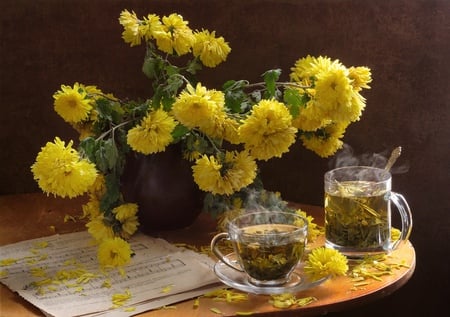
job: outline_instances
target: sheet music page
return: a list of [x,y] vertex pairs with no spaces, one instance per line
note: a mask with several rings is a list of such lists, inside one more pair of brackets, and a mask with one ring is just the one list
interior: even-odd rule
[[[207,256],[183,248],[179,248],[162,239],[154,238],[141,234],[136,234],[130,241],[132,249],[135,253],[130,264],[125,267],[122,275],[117,269],[102,271],[99,267],[96,255],[97,249],[87,231],[53,236],[25,241],[0,247],[0,281],[14,291],[49,315],[61,317],[68,316],[127,316],[200,295],[208,289],[216,288],[220,285],[212,269],[214,262]],[[112,301],[114,295],[117,301]]]

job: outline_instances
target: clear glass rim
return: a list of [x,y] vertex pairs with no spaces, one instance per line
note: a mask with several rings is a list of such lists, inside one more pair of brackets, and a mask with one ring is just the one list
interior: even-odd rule
[[[350,173],[351,170],[355,173],[365,170],[374,172],[380,177],[376,179],[370,179],[370,181],[379,184],[385,183],[390,181],[392,177],[391,173],[381,168],[374,167],[370,166],[343,166],[345,167],[340,167],[327,171],[324,175],[324,179],[326,182],[343,181],[341,180],[337,180],[335,176],[338,175],[343,175],[344,172]],[[356,178],[351,180],[357,180]]]
[[272,216],[274,217],[278,216],[282,216],[296,218],[301,221],[302,221],[303,225],[301,226],[297,224],[291,223],[275,222],[259,223],[260,224],[291,224],[297,227],[295,230],[288,232],[266,233],[264,235],[275,235],[279,236],[282,235],[286,236],[294,234],[298,234],[300,232],[304,232],[308,227],[308,220],[304,217],[293,212],[279,211],[259,211],[253,212],[247,212],[238,216],[230,221],[229,224],[230,229],[235,232],[242,232],[244,227],[252,225],[258,225],[258,223],[251,223],[247,225],[240,225],[238,222],[245,218],[256,217],[259,215],[268,217]]

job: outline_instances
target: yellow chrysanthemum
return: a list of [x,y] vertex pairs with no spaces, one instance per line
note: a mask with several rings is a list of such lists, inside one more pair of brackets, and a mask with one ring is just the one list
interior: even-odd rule
[[79,153],[71,147],[73,143],[71,140],[66,147],[63,141],[56,137],[54,143],[48,142],[37,155],[36,162],[31,166],[31,170],[39,186],[44,192],[53,194],[62,197],[67,197],[72,198],[86,193],[97,177],[97,171],[94,164],[85,159],[80,159]]
[[[86,121],[82,121],[84,122],[71,123],[72,127],[79,133],[79,135],[78,139],[81,141],[87,138],[88,137],[94,137],[95,135],[92,122]],[[97,113],[94,109],[91,113]]]
[[89,196],[96,199],[100,200],[106,192],[107,191],[105,178],[104,175],[99,173],[91,187],[89,189]]
[[309,78],[314,76],[315,74],[313,71],[312,66],[316,59],[316,58],[313,57],[309,55],[307,57],[301,58],[295,62],[294,67],[291,68],[291,72],[290,76],[291,80],[298,82],[302,82],[305,79],[309,79]]
[[332,155],[344,145],[341,139],[343,137],[347,124],[343,123],[335,123],[327,126],[323,129],[325,136],[307,135],[302,135],[300,138],[304,146],[308,149],[314,152],[320,156],[324,158],[328,157]]
[[296,82],[301,82],[306,84],[310,84],[312,79],[314,79],[319,73],[328,71],[332,68],[345,68],[340,62],[339,60],[331,60],[329,57],[323,56],[314,57],[309,55],[308,56],[298,59],[294,65],[291,69],[290,79]]
[[313,62],[310,67],[310,71],[316,76],[321,73],[325,73],[331,70],[341,69],[346,70],[346,68],[338,59],[332,60],[328,57],[324,56],[319,56],[314,58],[313,57]]
[[100,205],[100,201],[97,199],[93,197],[91,197],[89,201],[86,203],[82,205],[83,216],[82,217],[84,218],[93,219],[101,215]]
[[133,203],[127,203],[119,206],[113,209],[113,213],[115,217],[121,224],[121,230],[122,228],[121,236],[124,238],[128,238],[136,232],[138,227],[139,223],[137,215],[138,209],[138,205]]
[[372,80],[371,74],[371,70],[367,67],[361,67],[350,67],[349,70],[349,77],[354,90],[359,91],[364,88],[366,89],[370,89],[370,86],[368,85]]
[[323,115],[334,121],[345,121],[349,122],[350,105],[352,96],[352,87],[345,68],[340,67],[328,70],[330,71],[319,73],[315,84],[315,95],[314,97],[317,102],[316,105],[320,108]]
[[316,102],[314,100],[310,100],[305,106],[300,109],[299,115],[294,118],[292,122],[293,126],[303,131],[314,131],[328,125],[332,122],[330,118],[324,117],[324,113],[323,113],[321,108],[317,106]]
[[156,40],[157,47],[162,51],[169,54],[174,54],[175,51],[177,55],[183,55],[191,51],[192,46],[195,41],[195,37],[192,31],[188,26],[188,21],[183,20],[182,16],[174,13],[167,16],[162,17],[162,26],[161,30],[153,32],[153,36]]
[[111,239],[107,239],[101,242],[98,248],[98,252],[97,254],[100,265],[104,267],[120,267],[125,265],[130,262],[132,252],[129,243],[122,239],[117,237]]
[[223,138],[232,144],[237,144],[241,143],[240,137],[239,134],[239,122],[231,118],[226,118],[223,123],[224,128],[224,132],[222,136]]
[[309,254],[304,266],[304,271],[307,276],[313,280],[317,280],[329,276],[343,276],[347,273],[348,269],[348,261],[346,257],[338,251],[336,250],[323,247],[320,247],[313,249],[311,253]]
[[194,180],[198,185],[200,189],[214,194],[225,195],[229,195],[247,186],[253,182],[256,176],[257,165],[253,158],[245,152],[226,152],[225,156],[222,160],[212,156],[203,155],[192,168]]
[[318,236],[322,233],[322,231],[314,221],[314,218],[306,213],[307,212],[300,210],[302,209],[298,209],[295,213],[307,219],[308,223],[308,232],[307,239],[308,243],[313,242],[315,241]]
[[245,148],[249,150],[251,155],[255,158],[261,160],[267,160],[273,157],[280,157],[283,153],[288,152],[290,146],[294,143],[297,130],[292,124],[292,117],[284,104],[275,100],[261,100],[258,104],[254,106],[250,114],[243,122],[239,129],[240,140],[245,144]]
[[77,123],[82,121],[88,119],[90,111],[92,110],[91,100],[88,96],[86,90],[79,83],[75,83],[73,87],[64,85],[61,85],[61,90],[59,90],[53,95],[54,101],[54,109],[66,122],[71,123]]
[[223,112],[225,100],[223,92],[214,90],[210,90],[198,83],[195,89],[192,85],[187,85],[186,90],[180,93],[180,94],[171,108],[176,119],[188,128],[194,128],[198,127],[202,129],[207,129],[211,126],[213,118]]
[[298,60],[293,68],[290,77],[294,81],[311,87],[304,89],[299,89],[300,94],[307,93],[311,99],[304,108],[300,108],[300,113],[293,121],[294,126],[304,131],[314,131],[334,122],[348,123],[358,120],[364,107],[365,103],[363,97],[359,95],[358,91],[369,86],[366,84],[371,81],[370,70],[364,67],[348,69],[337,60],[331,60],[330,58],[320,56],[316,58],[310,56]]
[[119,19],[119,23],[123,26],[124,30],[122,34],[122,37],[126,43],[128,43],[132,46],[140,45],[141,43],[142,37],[145,33],[145,31],[142,31],[141,22],[138,18],[135,12],[130,12],[127,10],[123,10],[120,14]]
[[138,205],[133,203],[127,203],[119,206],[113,209],[113,213],[118,221],[123,222],[127,220],[127,219],[136,215],[138,210]]
[[144,17],[142,23],[140,31],[143,33],[146,40],[150,40],[150,39],[154,38],[154,34],[161,31],[162,29],[162,24],[160,20],[159,16],[158,16],[154,14],[150,14],[146,16],[148,17]]
[[202,30],[204,31],[194,33],[195,41],[193,47],[193,54],[195,57],[199,57],[200,61],[207,67],[215,67],[219,64],[225,61],[227,57],[231,50],[227,42],[221,37],[216,38],[214,30],[211,34],[208,30]]
[[348,111],[347,117],[349,121],[349,122],[353,122],[358,121],[361,116],[366,104],[365,103],[365,98],[356,91],[353,91],[351,97],[351,102]]
[[[227,114],[223,111],[223,107],[218,107],[214,112],[213,116],[208,119],[210,120],[203,120],[202,125],[198,127],[200,131],[213,138],[230,140],[229,141],[234,144],[237,144],[238,142],[237,126],[233,120],[227,117]],[[233,134],[233,129],[235,129],[235,134]]]
[[127,218],[123,223],[122,221],[121,227],[122,231],[121,232],[121,237],[127,239],[131,237],[137,230],[139,225],[139,221],[137,215]]
[[107,225],[106,225],[104,220],[103,215],[100,215],[95,218],[92,218],[86,225],[91,236],[98,242],[100,242],[106,239],[110,239],[114,237],[114,232],[111,226]]
[[177,123],[176,123],[175,119],[162,109],[158,109],[149,113],[141,122],[140,124],[128,131],[127,142],[133,150],[146,154],[150,154],[164,151],[167,145],[171,143],[173,139],[172,133]]

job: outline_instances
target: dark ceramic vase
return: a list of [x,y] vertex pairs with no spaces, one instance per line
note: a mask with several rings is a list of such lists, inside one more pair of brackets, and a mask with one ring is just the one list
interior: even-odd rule
[[164,152],[148,155],[133,153],[128,157],[122,178],[122,192],[126,202],[133,202],[139,205],[138,217],[140,224],[139,228],[142,232],[149,233],[159,230],[167,230],[183,228],[193,223],[201,211],[203,203],[203,194],[193,180],[191,164],[181,157],[181,150],[179,145],[170,145]]

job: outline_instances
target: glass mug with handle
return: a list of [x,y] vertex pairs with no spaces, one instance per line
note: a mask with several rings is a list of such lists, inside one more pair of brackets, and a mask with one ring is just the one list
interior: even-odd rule
[[[247,212],[230,221],[227,232],[223,232],[214,236],[211,242],[211,249],[218,259],[235,270],[246,273],[249,282],[257,287],[281,285],[289,281],[291,274],[302,259],[307,241],[308,222],[305,218],[291,212],[267,211],[260,212]],[[230,240],[238,261],[233,261],[220,250],[221,240]]]
[[[397,248],[402,243],[408,240],[412,229],[412,214],[405,198],[401,194],[391,191],[392,176],[390,172],[384,169],[362,166],[349,166],[330,170],[324,174],[324,187],[325,195],[324,199],[325,217],[325,245],[335,249],[350,257],[360,257],[378,254],[389,253]],[[401,217],[401,233],[399,238],[393,242],[391,238],[391,202],[395,206]]]

